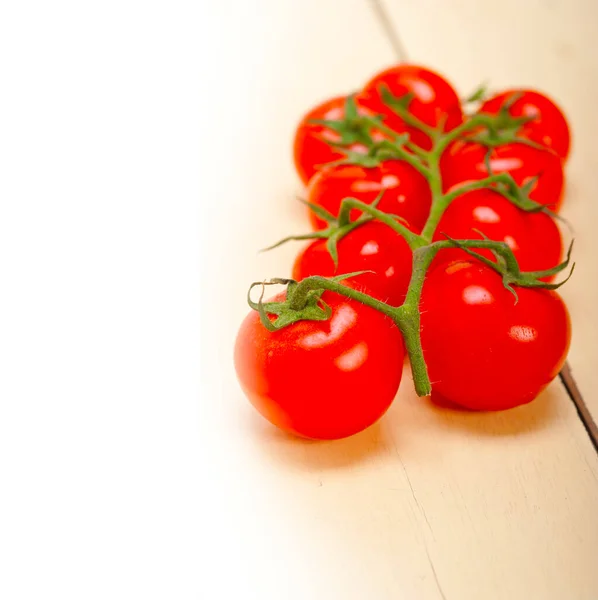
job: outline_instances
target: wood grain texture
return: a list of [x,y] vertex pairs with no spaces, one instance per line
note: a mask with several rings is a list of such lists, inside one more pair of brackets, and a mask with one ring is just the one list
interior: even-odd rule
[[[598,218],[595,177],[598,167],[598,154],[594,148],[598,128],[598,113],[595,108],[598,91],[598,4],[592,0],[531,0],[524,2],[509,0],[497,4],[472,0],[463,0],[447,3],[437,0],[380,0],[394,30],[398,32],[408,52],[409,60],[432,66],[444,73],[464,95],[486,80],[495,89],[517,86],[530,87],[544,91],[558,102],[567,114],[572,130],[572,153],[566,166],[567,186],[562,215],[572,223],[574,237],[576,270],[572,279],[560,290],[570,309],[573,325],[573,341],[569,356],[571,370],[594,420],[598,420],[598,313],[598,236],[595,229]],[[562,231],[569,240],[571,235],[566,228]]]
[[[206,210],[203,255],[211,257],[204,266],[202,381],[201,429],[211,460],[205,495],[213,510],[206,517],[219,533],[203,541],[210,552],[200,570],[208,589],[217,584],[218,598],[386,600],[563,599],[593,600],[598,597],[598,572],[594,566],[598,540],[598,459],[573,407],[558,380],[532,404],[509,412],[483,415],[441,409],[415,396],[407,372],[394,406],[380,423],[356,437],[333,443],[308,443],[280,434],[253,411],[237,386],[232,363],[232,346],[238,325],[247,311],[244,299],[250,281],[288,275],[297,245],[259,256],[256,250],[291,232],[303,232],[308,225],[303,208],[292,198],[301,191],[291,163],[290,141],[297,120],[314,102],[359,87],[372,73],[394,62],[393,51],[368,0],[280,2],[261,0],[250,3],[213,3],[215,26],[223,27],[218,66],[206,74],[204,121],[206,155],[220,157],[202,172],[206,185]],[[442,14],[445,3],[413,2],[401,16],[393,5],[389,10],[402,26],[405,45],[414,58],[438,66],[467,90],[490,73],[499,85],[516,81],[509,65],[495,67],[473,52],[464,67],[442,36],[428,39],[427,18],[465,28],[461,19]],[[469,22],[477,17],[466,1],[452,7]],[[521,83],[542,84],[520,69]],[[583,105],[590,102],[573,96],[562,102]],[[582,182],[580,162],[572,177]],[[582,200],[570,200],[572,210]]]

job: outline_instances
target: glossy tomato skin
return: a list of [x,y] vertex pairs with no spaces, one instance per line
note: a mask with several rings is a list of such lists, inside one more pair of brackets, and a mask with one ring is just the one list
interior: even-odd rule
[[[356,165],[338,165],[323,169],[314,175],[309,183],[307,191],[307,201],[322,207],[335,216],[338,215],[341,202],[345,197],[351,197],[371,205],[383,190],[383,195],[376,208],[386,213],[399,215],[411,224],[416,231],[420,231],[428,216],[431,204],[431,192],[426,178],[405,161],[393,160],[384,162],[372,169]],[[309,210],[310,221],[315,230],[325,229],[327,225],[325,221],[319,218],[313,211]],[[351,221],[356,220],[362,212],[354,209],[351,213]]]
[[[491,148],[490,163],[491,174],[510,173],[520,187],[537,176],[538,178],[530,194],[531,199],[548,207],[555,212],[559,210],[562,201],[564,182],[562,160],[553,152],[532,147],[523,143],[511,143]],[[460,140],[450,145],[441,158],[440,163],[444,189],[446,190],[460,183],[482,179],[489,176],[486,160],[488,148],[477,143]]]
[[[294,161],[297,172],[303,183],[307,184],[313,175],[326,164],[343,158],[345,154],[326,143],[340,141],[339,134],[320,124],[312,123],[311,120],[339,120],[344,118],[346,97],[342,96],[331,99],[315,107],[302,118],[296,130],[293,145]],[[354,97],[359,114],[372,116],[376,114],[364,105],[364,94],[358,94]],[[354,144],[349,149],[355,152],[367,153],[367,149],[362,144]],[[379,132],[372,132],[373,140],[381,140],[385,137]]]
[[354,285],[378,299],[395,306],[401,305],[407,292],[412,269],[412,252],[405,240],[388,226],[378,221],[371,221],[358,227],[342,238],[337,244],[338,264],[336,268],[326,246],[326,240],[315,240],[302,250],[296,259],[293,269],[293,279],[299,280],[312,275],[331,276],[360,271],[372,271],[351,279]]
[[516,117],[534,117],[534,119],[524,124],[520,131],[521,135],[526,138],[553,150],[564,160],[568,157],[570,149],[570,129],[563,112],[550,98],[543,94],[532,90],[522,89],[515,89],[505,91],[490,98],[483,103],[479,110],[480,113],[497,114],[503,105],[516,94],[520,96],[508,109],[509,114]]
[[[434,236],[435,240],[447,239],[445,234],[455,239],[483,239],[482,233],[489,239],[504,242],[512,249],[522,271],[536,271],[549,269],[559,264],[563,251],[562,240],[559,229],[554,220],[549,215],[540,212],[530,213],[518,208],[497,192],[490,189],[483,189],[470,192],[456,198],[442,216]],[[449,249],[440,251],[438,258],[447,261],[460,258],[467,259],[466,252],[456,249]],[[478,251],[489,259],[494,259],[491,251]]]
[[305,438],[325,440],[339,439],[359,432],[375,423],[386,412],[397,392],[401,378],[404,353],[400,332],[391,320],[375,310],[336,294],[325,292],[322,297],[332,310],[332,317],[326,321],[300,321],[278,331],[270,332],[261,323],[257,312],[252,311],[242,323],[235,345],[235,365],[239,381],[246,395],[258,411],[269,421],[285,431]]
[[518,303],[502,283],[501,277],[490,268],[476,261],[458,261],[441,265],[430,271],[423,288],[421,307],[421,327],[422,345],[433,389],[432,397],[470,409],[484,411],[509,409],[532,401],[556,376],[564,363],[570,343],[570,321],[565,305],[559,296],[553,291],[517,287]]
[[393,95],[399,97],[409,93],[413,94],[413,99],[409,105],[409,111],[416,117],[429,126],[436,127],[445,119],[444,131],[449,131],[459,125],[464,120],[459,98],[452,86],[439,74],[420,66],[407,64],[400,64],[379,73],[367,83],[364,89],[367,95],[367,105],[373,110],[387,116],[384,123],[398,131],[408,131],[413,142],[425,149],[431,149],[432,143],[429,137],[418,130],[411,127],[406,127],[401,118],[391,111],[382,101],[380,93],[380,86],[385,85]]

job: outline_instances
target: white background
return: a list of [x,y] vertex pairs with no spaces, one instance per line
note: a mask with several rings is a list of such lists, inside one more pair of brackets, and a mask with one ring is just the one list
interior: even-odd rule
[[[201,523],[210,517],[210,501],[201,490],[211,486],[198,428],[200,309],[200,201],[207,201],[215,184],[206,175],[206,148],[201,146],[200,115],[207,98],[201,79],[214,67],[213,49],[219,34],[202,15],[204,2],[142,2],[130,0],[44,2],[25,0],[0,4],[0,597],[4,599],[200,598],[200,547],[213,530]],[[199,179],[197,165],[205,165]]]

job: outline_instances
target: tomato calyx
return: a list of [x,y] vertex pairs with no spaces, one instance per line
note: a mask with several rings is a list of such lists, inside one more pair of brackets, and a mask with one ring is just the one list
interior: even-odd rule
[[344,117],[341,119],[310,119],[309,122],[316,125],[320,125],[334,132],[339,136],[338,140],[331,140],[323,138],[328,144],[336,148],[343,149],[355,144],[363,144],[368,148],[372,146],[374,142],[369,127],[364,126],[364,119],[366,118],[359,114],[354,94],[346,96],[344,110]]
[[[427,177],[428,172],[425,168],[427,152],[412,143],[408,133],[400,133],[385,125],[383,115],[368,116],[359,114],[355,100],[355,94],[346,97],[343,118],[334,120],[311,119],[311,123],[321,125],[336,133],[341,138],[336,140],[324,139],[327,144],[346,156],[325,166],[348,164],[359,165],[368,168],[376,167],[383,162],[390,159],[401,159],[406,161]],[[357,152],[349,148],[356,143],[365,146],[367,152]],[[384,135],[385,139],[374,140],[374,131]],[[422,123],[422,127],[429,127]]]
[[[535,116],[525,116],[515,117],[510,112],[511,107],[522,97],[522,93],[518,92],[513,94],[504,102],[495,115],[496,118],[491,120],[479,119],[480,113],[469,115],[470,119],[477,118],[481,126],[481,131],[472,131],[463,138],[469,141],[475,142],[489,148],[516,142],[524,144],[539,149],[545,150],[547,148],[520,135],[524,125],[534,120]],[[487,87],[483,84],[464,102],[471,103],[477,103],[484,99],[487,93]]]
[[[339,241],[345,236],[365,223],[373,220],[374,216],[366,214],[361,215],[356,221],[350,222],[348,211],[341,211],[338,218],[322,207],[299,198],[300,201],[306,205],[320,218],[325,221],[328,225],[326,229],[309,232],[304,234],[292,235],[285,237],[269,247],[263,249],[263,251],[268,251],[276,248],[290,241],[296,241],[320,239],[327,239],[326,247],[336,267],[338,266],[338,251],[337,246]],[[363,205],[374,209],[381,199],[383,192],[380,193],[374,202],[370,205],[355,200],[359,206]],[[380,212],[374,210],[375,213]]]
[[[374,220],[379,220],[387,225],[404,238],[407,243],[412,249],[423,245],[420,237],[409,229],[406,222],[401,216],[380,211],[376,208],[384,194],[383,189],[370,205],[354,198],[347,197],[342,200],[338,217],[334,216],[322,207],[298,198],[301,202],[305,204],[329,225],[326,229],[295,235],[287,236],[262,251],[267,251],[280,246],[290,241],[295,241],[321,239],[327,239],[326,247],[333,261],[335,269],[338,265],[338,244],[341,239],[359,227]],[[358,209],[364,213],[355,221],[350,220],[351,211]]]
[[[272,332],[277,331],[294,323],[303,320],[324,321],[329,319],[332,313],[328,304],[322,299],[322,295],[326,289],[331,289],[326,285],[305,290],[305,286],[300,287],[299,283],[293,279],[283,278],[273,278],[266,281],[252,283],[248,291],[247,299],[250,307],[258,312],[261,321],[265,328]],[[284,301],[263,302],[265,291],[268,285],[286,285],[286,293]],[[336,285],[333,291],[338,291],[338,288],[349,289],[339,283],[345,279],[361,275],[367,271],[361,271],[332,277],[328,279],[318,278]],[[262,287],[261,294],[257,302],[252,301],[251,291],[258,286]],[[274,315],[276,319],[271,319],[269,315]]]
[[536,120],[536,116],[513,116],[510,111],[513,105],[522,98],[523,92],[516,92],[511,95],[501,106],[495,115],[496,119],[488,121],[479,117],[487,113],[476,113],[469,117],[480,122],[483,126],[481,131],[474,131],[464,136],[464,140],[480,144],[490,149],[508,144],[516,143],[521,144],[557,155],[556,151],[527,137],[523,133],[526,125]]
[[385,84],[381,84],[379,87],[380,96],[383,104],[387,106],[408,125],[417,129],[434,139],[441,135],[444,129],[446,115],[443,115],[437,127],[433,127],[425,123],[415,116],[409,111],[409,107],[415,96],[411,91],[401,96],[395,96]]
[[[354,164],[369,168],[377,166],[386,159],[403,159],[428,178],[433,177],[431,164],[446,148],[453,141],[458,138],[477,143],[489,148],[515,142],[546,150],[542,145],[517,135],[523,126],[535,117],[513,117],[508,110],[519,98],[519,94],[514,94],[507,100],[496,114],[475,113],[448,133],[444,131],[444,119],[440,119],[436,127],[431,127],[409,112],[409,107],[414,98],[413,93],[409,92],[401,96],[396,96],[382,83],[379,90],[383,105],[399,117],[410,127],[430,137],[433,143],[432,150],[424,150],[412,142],[408,132],[398,132],[384,124],[384,115],[363,115],[358,112],[354,94],[346,97],[343,118],[337,120],[311,119],[312,123],[322,125],[336,133],[340,139],[336,140],[324,139],[326,143],[343,153],[345,157],[329,164]],[[358,152],[350,150],[350,146],[357,143],[365,146],[366,152]],[[480,87],[467,101],[475,101],[484,93]],[[374,139],[374,131],[384,135],[384,139]]]
[[[443,137],[450,136],[450,138],[459,137],[490,147],[515,141],[546,149],[532,141],[515,136],[521,127],[535,118],[533,117],[515,117],[510,114],[509,110],[513,103],[519,99],[519,95],[515,95],[506,102],[495,115],[490,115],[477,113],[468,117],[470,118],[448,133],[444,131],[444,123],[441,119],[437,127],[432,127],[424,123],[409,112],[409,105],[413,97],[412,93],[399,97],[395,96],[386,88],[382,87],[381,94],[384,104],[408,124],[429,136],[436,142]],[[482,98],[486,90],[485,86],[481,86],[464,102],[475,102]]]
[[[345,157],[330,164],[353,164],[368,168],[376,167],[386,160],[392,159],[405,161],[428,179],[433,195],[437,198],[442,195],[442,182],[438,164],[441,156],[448,146],[458,139],[478,143],[491,151],[493,147],[515,141],[523,144],[539,147],[536,143],[517,136],[518,130],[534,117],[513,117],[509,111],[511,104],[519,99],[516,94],[506,102],[496,114],[477,113],[450,131],[444,132],[444,123],[441,118],[436,127],[428,125],[409,112],[409,106],[414,97],[412,93],[395,97],[386,86],[380,85],[380,93],[383,104],[398,116],[410,127],[430,137],[433,141],[431,150],[424,150],[411,142],[408,133],[400,133],[386,126],[383,115],[359,115],[353,95],[347,97],[343,119],[332,121],[317,121],[341,135],[341,141],[325,140],[329,145],[342,152]],[[509,184],[511,194],[509,199],[525,210],[543,210],[537,203],[531,204],[529,193],[533,190],[536,180],[530,180],[521,188],[517,188],[516,183],[503,181]],[[356,139],[356,135],[366,148],[366,152],[357,152],[348,148]],[[372,134],[374,130],[384,135],[385,139],[375,140]],[[431,240],[429,227],[424,236]]]
[[[459,248],[496,271],[502,278],[503,286],[515,296],[515,303],[519,302],[516,290],[513,286],[554,290],[560,287],[570,279],[576,263],[572,263],[570,271],[565,279],[556,283],[550,283],[541,279],[553,276],[565,270],[570,265],[573,241],[569,245],[567,255],[564,261],[552,268],[538,271],[521,271],[516,258],[512,250],[506,243],[489,240],[480,230],[474,230],[484,238],[483,242],[491,242],[487,245],[474,245],[471,240],[466,241],[456,240],[445,234],[447,241],[455,247]],[[492,261],[474,250],[473,247],[489,249],[497,261]]]
[[484,82],[477,87],[470,95],[462,99],[461,101],[463,105],[478,103],[484,100],[488,95],[488,83]]
[[[522,126],[531,121],[534,117],[513,117],[508,114],[494,123],[488,123],[487,127],[482,131],[478,133],[472,133],[464,137],[465,140],[479,144],[491,149],[492,148],[512,143],[520,143],[538,149],[551,152],[554,152],[538,143],[521,136],[520,131]],[[498,115],[502,116],[502,108]]]
[[491,175],[487,178],[469,183],[461,184],[453,186],[452,190],[444,195],[444,203],[449,204],[458,197],[472,191],[489,188],[500,194],[519,209],[530,213],[543,212],[554,218],[564,221],[564,219],[552,211],[545,205],[535,201],[530,198],[530,194],[536,184],[538,176],[531,178],[522,186],[517,185],[513,177],[508,173],[493,174],[490,165],[487,165],[488,170]]

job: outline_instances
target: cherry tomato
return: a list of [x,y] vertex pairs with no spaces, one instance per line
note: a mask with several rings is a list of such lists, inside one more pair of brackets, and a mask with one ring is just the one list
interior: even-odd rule
[[[352,197],[371,205],[381,191],[385,191],[376,208],[384,212],[401,216],[413,226],[416,231],[420,231],[428,216],[431,203],[431,192],[426,178],[408,163],[398,160],[389,160],[373,168],[366,168],[356,165],[338,165],[323,169],[314,175],[308,184],[307,195],[308,201],[324,208],[335,216],[338,215],[341,202],[345,197]],[[325,229],[327,224],[310,210],[309,215],[314,230]],[[351,220],[356,220],[362,212],[354,209],[351,213]]]
[[398,131],[409,131],[412,142],[425,149],[431,149],[432,145],[431,139],[419,130],[411,127],[406,127],[403,121],[382,102],[380,91],[380,87],[383,83],[392,94],[399,97],[411,92],[414,96],[409,105],[409,112],[426,124],[433,127],[438,127],[444,120],[444,131],[449,131],[459,125],[464,120],[459,98],[452,86],[440,75],[428,69],[419,66],[406,64],[400,64],[378,74],[366,84],[364,90],[368,95],[366,99],[367,106],[379,113],[387,116],[383,123]]
[[[261,322],[257,312],[251,311],[242,324],[235,344],[235,365],[239,381],[246,395],[260,413],[273,424],[290,433],[313,439],[338,439],[357,433],[373,424],[386,412],[397,392],[401,378],[404,352],[401,334],[392,321],[377,311],[337,294],[325,292],[322,297],[332,310],[331,319],[324,321],[300,321],[274,332],[268,331]],[[283,294],[274,299],[281,301]]]
[[[340,141],[340,134],[320,124],[312,123],[311,120],[339,120],[344,119],[346,96],[331,99],[315,107],[302,118],[295,133],[294,144],[294,160],[296,169],[303,183],[307,184],[316,171],[326,164],[341,159],[345,156],[341,151],[332,147],[328,142]],[[364,106],[364,94],[356,94],[355,101],[359,115],[374,116],[374,112]],[[366,153],[367,149],[364,145],[356,143],[350,146],[350,150],[354,152]],[[386,137],[379,132],[374,131],[371,135],[373,139],[378,141]]]
[[299,280],[312,275],[331,276],[360,271],[372,271],[351,279],[356,286],[383,301],[395,306],[400,305],[405,298],[412,270],[412,252],[404,238],[394,231],[388,226],[378,221],[372,221],[361,225],[342,238],[337,244],[338,264],[336,270],[331,256],[326,247],[327,240],[314,240],[297,256],[293,269],[293,278]]
[[[446,239],[444,233],[455,239],[483,239],[482,233],[492,240],[503,241],[512,249],[521,269],[525,271],[537,271],[551,268],[559,264],[563,252],[561,235],[555,221],[547,214],[538,212],[532,213],[518,208],[497,192],[490,189],[481,189],[464,194],[453,201],[441,218],[434,237],[435,240]],[[438,257],[447,260],[468,257],[463,250],[441,250]],[[490,251],[480,251],[484,256],[494,259]]]
[[520,132],[523,137],[536,142],[553,150],[564,160],[568,157],[570,146],[570,130],[566,119],[562,111],[553,101],[543,94],[531,90],[519,89],[505,91],[486,100],[482,105],[478,112],[490,114],[497,114],[504,103],[516,94],[521,96],[513,102],[508,111],[512,116],[534,117],[534,119],[524,124]]
[[447,401],[472,410],[503,410],[530,402],[555,378],[565,361],[570,341],[570,321],[565,305],[557,293],[546,290],[516,287],[518,302],[503,285],[501,276],[490,268],[475,260],[449,263],[430,270],[424,285],[421,303],[421,341],[433,389],[432,396],[442,403]]
[[537,179],[530,194],[530,199],[547,206],[555,212],[560,208],[563,193],[564,179],[561,159],[551,151],[538,149],[522,143],[511,143],[492,148],[490,154],[490,174],[486,163],[487,147],[477,143],[460,140],[449,146],[441,158],[441,168],[444,189],[452,188],[455,184],[486,178],[491,174],[510,173],[520,187],[537,176]]

